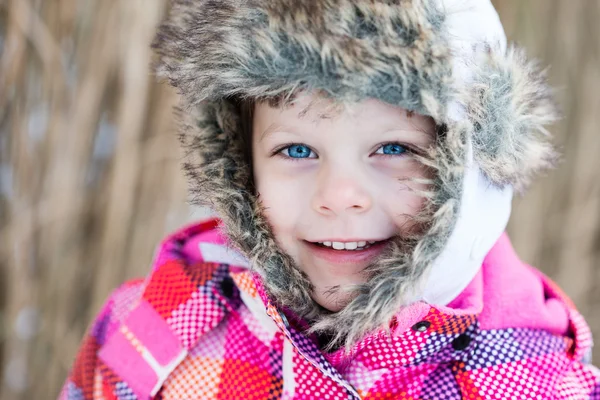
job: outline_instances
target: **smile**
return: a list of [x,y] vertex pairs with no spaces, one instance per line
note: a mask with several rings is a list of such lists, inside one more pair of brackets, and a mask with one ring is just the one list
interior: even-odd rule
[[317,241],[304,241],[311,254],[332,264],[341,264],[345,265],[354,264],[362,264],[371,260],[382,253],[389,241],[389,239],[383,240],[366,240],[344,241],[335,240]]
[[322,246],[331,248],[335,250],[362,250],[366,249],[370,247],[378,241],[352,241],[348,242],[330,241],[325,241],[323,242],[314,242],[317,244]]

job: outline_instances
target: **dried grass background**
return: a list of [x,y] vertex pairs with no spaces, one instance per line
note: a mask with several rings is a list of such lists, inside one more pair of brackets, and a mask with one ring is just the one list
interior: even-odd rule
[[[179,168],[179,155],[171,113],[175,95],[164,85],[155,83],[147,68],[152,57],[148,45],[167,7],[166,0],[0,0],[0,400],[55,399],[85,330],[110,290],[126,279],[146,274],[155,248],[163,234],[198,216],[185,204],[185,183]],[[552,130],[564,155],[560,169],[540,180],[524,198],[516,200],[509,230],[520,256],[554,277],[578,305],[600,338],[600,61],[600,0],[497,0],[497,6],[509,37],[526,46],[533,55],[552,65],[551,79],[558,88],[565,119]],[[600,365],[600,349],[595,354],[595,363]]]

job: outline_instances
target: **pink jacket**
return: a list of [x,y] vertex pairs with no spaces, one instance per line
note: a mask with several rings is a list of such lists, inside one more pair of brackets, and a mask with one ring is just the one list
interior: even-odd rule
[[145,279],[126,283],[112,294],[85,337],[60,397],[64,399],[457,399],[600,399],[600,370],[589,364],[592,342],[589,328],[568,298],[542,273],[520,261],[514,252],[507,236],[503,235],[488,254],[478,275],[458,297],[445,307],[434,306],[421,302],[399,311],[388,332],[381,331],[364,338],[348,354],[341,350],[327,354],[321,352],[313,339],[301,333],[302,322],[276,308],[265,293],[259,278],[246,268],[245,261],[229,250],[216,228],[218,220],[211,220],[184,228],[165,239],[158,251],[151,274]]

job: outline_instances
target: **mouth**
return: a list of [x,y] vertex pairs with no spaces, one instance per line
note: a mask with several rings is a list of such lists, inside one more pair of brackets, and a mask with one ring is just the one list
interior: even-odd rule
[[368,240],[346,241],[304,241],[311,253],[315,256],[333,264],[362,264],[369,261],[378,255],[382,253],[390,239],[381,240]]
[[383,240],[374,240],[352,241],[345,242],[337,241],[311,242],[312,243],[318,246],[328,248],[339,251],[359,251],[368,249],[372,246],[388,240],[389,239]]

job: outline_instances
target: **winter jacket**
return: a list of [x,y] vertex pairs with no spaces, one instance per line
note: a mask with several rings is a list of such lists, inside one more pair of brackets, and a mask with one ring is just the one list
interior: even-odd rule
[[113,293],[84,338],[73,368],[61,394],[61,399],[433,399],[600,399],[600,371],[590,364],[592,340],[587,324],[564,293],[543,273],[521,262],[514,252],[507,236],[503,234],[487,255],[479,272],[464,291],[447,306],[434,306],[421,301],[399,310],[388,330],[383,329],[362,339],[347,353],[343,348],[331,353],[323,353],[316,338],[303,334],[304,323],[288,310],[279,309],[266,293],[259,276],[248,269],[245,259],[227,247],[217,228],[218,220],[210,220],[184,228],[165,239],[156,254],[152,271],[146,279],[126,283]]

